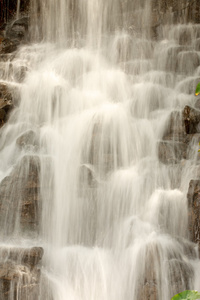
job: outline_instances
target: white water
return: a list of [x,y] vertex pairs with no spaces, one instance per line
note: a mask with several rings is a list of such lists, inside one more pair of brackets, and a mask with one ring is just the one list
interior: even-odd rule
[[[42,203],[39,234],[25,234],[20,227],[18,214],[8,211],[1,234],[2,244],[43,246],[45,253],[42,264],[42,272],[45,284],[41,284],[41,299],[54,300],[169,300],[174,294],[186,289],[200,289],[198,256],[188,257],[183,249],[188,246],[187,211],[187,193],[189,182],[196,174],[198,143],[194,144],[189,160],[182,160],[179,164],[165,165],[158,161],[158,143],[163,137],[171,111],[181,111],[186,104],[194,105],[195,99],[192,92],[188,92],[191,78],[195,79],[199,78],[199,69],[191,62],[184,63],[184,53],[189,50],[184,48],[179,56],[176,51],[179,46],[180,33],[183,27],[191,34],[191,41],[195,41],[200,31],[199,26],[185,25],[163,29],[163,40],[156,42],[150,39],[150,33],[147,25],[150,19],[150,6],[148,1],[92,0],[86,1],[48,0],[32,1],[32,39],[43,41],[22,48],[15,57],[12,70],[5,64],[6,73],[2,75],[2,81],[8,82],[20,89],[20,100],[7,123],[1,130],[0,147],[1,151],[0,174],[1,180],[10,173],[15,166],[23,157],[27,156],[25,169],[29,167],[29,158],[38,156],[41,165],[40,182]],[[33,130],[39,138],[39,147],[25,147],[21,151],[16,144],[16,139],[29,130]],[[22,84],[16,81],[16,75],[21,65],[28,69],[25,79]],[[15,227],[9,230],[10,219],[15,216]],[[195,51],[195,47],[190,45],[190,50]],[[40,17],[36,14],[40,9]]]

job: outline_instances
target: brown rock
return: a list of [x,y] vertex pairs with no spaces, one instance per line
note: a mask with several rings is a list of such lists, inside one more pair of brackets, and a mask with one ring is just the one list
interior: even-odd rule
[[200,251],[200,180],[191,180],[189,185],[188,196],[187,194],[188,201],[189,221],[189,227],[190,237],[191,241],[198,244],[199,246],[199,253]]
[[185,126],[185,130],[187,134],[198,133],[200,132],[200,111],[193,108],[189,106],[185,106],[184,110],[183,111],[183,119]]
[[15,40],[10,40],[9,38],[5,38],[5,40],[4,38],[0,45],[0,53],[7,54],[7,53],[11,53],[17,50],[17,48],[19,45],[19,41]]
[[193,267],[188,263],[182,260],[178,259],[174,258],[176,259],[172,259],[167,262],[167,266],[169,279],[171,289],[170,290],[170,300],[175,294],[179,293],[184,290],[188,290],[191,289],[194,275]]
[[39,295],[39,287],[40,271],[36,268],[31,271],[27,266],[16,264],[10,260],[5,263],[0,263],[0,300],[18,299],[29,300],[34,300],[38,299]]
[[0,221],[1,229],[4,234],[8,234],[20,228],[23,233],[29,231],[37,233],[39,224],[40,216],[40,208],[41,204],[40,197],[40,187],[39,182],[40,166],[40,162],[38,156],[25,156],[18,164],[10,175],[3,180],[0,185]]

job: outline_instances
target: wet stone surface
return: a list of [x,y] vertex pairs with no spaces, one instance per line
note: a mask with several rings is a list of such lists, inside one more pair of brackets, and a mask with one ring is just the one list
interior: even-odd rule
[[41,247],[27,248],[4,248],[0,248],[0,299],[4,300],[13,299],[34,300],[39,298],[40,288],[40,266],[39,264],[42,258],[43,254],[43,250]]
[[4,234],[10,234],[19,229],[23,232],[27,232],[37,233],[39,224],[40,214],[40,209],[41,203],[39,178],[40,168],[40,162],[38,156],[25,156],[18,164],[10,175],[3,179],[0,185],[0,219],[1,229]]
[[188,200],[189,221],[189,226],[190,238],[193,242],[198,244],[199,248],[199,253],[200,251],[200,180],[191,180],[190,182],[187,196]]

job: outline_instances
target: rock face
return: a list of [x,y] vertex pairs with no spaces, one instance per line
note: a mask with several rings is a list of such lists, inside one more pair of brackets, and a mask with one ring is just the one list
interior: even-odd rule
[[178,111],[173,111],[169,117],[167,124],[166,130],[163,137],[163,140],[159,142],[158,149],[158,156],[160,161],[165,164],[175,164],[179,163],[182,159],[187,159],[187,153],[188,145],[192,137],[186,134],[183,120],[182,116],[182,112]]
[[193,108],[189,106],[186,106],[183,111],[183,119],[185,127],[185,130],[187,134],[191,134],[198,133],[200,132],[200,111]]
[[189,219],[189,228],[190,236],[191,240],[199,245],[199,254],[200,252],[200,180],[191,180],[189,185],[188,196],[187,194],[188,199]]
[[21,44],[28,42],[29,37],[28,32],[29,17],[24,17],[22,18],[12,22],[6,26],[6,28],[4,32],[4,36],[1,41],[0,46],[0,53],[4,54],[11,53],[17,50],[18,46]]
[[10,111],[13,106],[12,95],[7,85],[3,83],[0,83],[0,127],[2,126],[7,119]]
[[25,233],[29,232],[32,234],[37,234],[39,225],[41,200],[40,197],[39,176],[40,172],[40,162],[38,156],[25,156],[18,164],[11,174],[2,181],[0,185],[0,219],[1,229],[4,235],[11,234],[15,232],[15,230],[20,230]]
[[[17,1],[13,0],[8,1],[6,0],[2,0],[0,3],[0,23],[5,23],[9,21],[11,19],[16,15],[17,7]],[[29,10],[30,0],[20,0],[20,11],[23,15],[23,13],[27,13]]]
[[192,1],[186,0],[153,0],[152,3],[152,25],[156,32],[157,31],[158,31],[160,26],[169,23],[169,19],[171,22],[173,24],[181,23],[185,22],[200,23],[200,2],[197,0]]
[[40,274],[39,263],[42,258],[43,254],[43,249],[39,247],[32,248],[0,248],[0,256],[1,260],[0,265],[0,299],[5,300],[14,299],[33,300],[38,299],[39,295],[40,285],[39,287],[40,278]]

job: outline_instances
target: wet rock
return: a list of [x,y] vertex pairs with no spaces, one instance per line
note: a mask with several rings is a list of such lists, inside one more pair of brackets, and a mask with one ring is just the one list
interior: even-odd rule
[[22,83],[25,78],[26,74],[28,70],[28,68],[27,67],[22,65],[23,66],[17,66],[16,68],[16,65],[13,69],[13,76],[14,80],[20,83]]
[[170,292],[170,300],[175,294],[179,293],[184,290],[188,290],[191,289],[194,276],[194,274],[193,267],[188,263],[182,260],[176,259],[171,259],[171,260],[167,262],[169,280]]
[[176,238],[176,239],[182,247],[184,255],[185,255],[190,259],[197,259],[197,257],[196,244],[193,243],[187,240],[180,237]]
[[[8,60],[12,60],[14,58],[14,54],[10,53],[4,54],[3,52],[3,55],[0,51],[0,62],[7,62]],[[0,44],[0,48],[1,50],[1,46]]]
[[30,131],[27,131],[23,134],[16,140],[16,144],[22,149],[28,149],[37,150],[39,146],[39,139],[37,135],[33,130],[28,130]]
[[[6,101],[10,101],[8,100],[12,101],[12,95],[7,84],[3,83],[0,83],[0,99],[2,99]],[[1,108],[2,108],[2,104],[0,107]]]
[[177,69],[179,73],[187,75],[190,74],[192,74],[195,70],[200,64],[200,57],[198,53],[199,52],[191,51],[183,51],[178,54],[178,59],[177,63],[178,65]]
[[163,138],[165,140],[169,140],[184,141],[185,134],[184,121],[183,123],[182,112],[180,111],[173,111],[170,115],[166,125],[166,129]]
[[8,38],[7,38],[3,39],[3,40],[0,45],[0,53],[7,54],[7,53],[11,53],[17,50],[17,48],[19,45],[20,44],[18,40],[12,40]]
[[25,233],[29,232],[37,234],[39,225],[41,201],[40,190],[39,176],[40,172],[40,159],[36,156],[26,156],[22,158],[22,159],[14,169],[12,173],[4,179],[0,184],[0,223],[3,234],[10,234],[16,230],[20,230]]
[[193,31],[191,27],[186,25],[182,25],[178,27],[175,34],[177,38],[178,43],[181,45],[190,45],[192,43],[193,35]]
[[190,237],[191,241],[198,244],[199,248],[199,253],[200,251],[200,180],[191,180],[189,186],[188,194],[187,195],[188,201],[189,221],[189,227]]
[[28,17],[24,17],[22,18],[17,20],[13,22],[10,26],[8,24],[8,27],[6,31],[6,37],[13,41],[14,40],[21,41],[27,41],[28,39],[28,29],[29,19]]
[[6,84],[0,83],[0,126],[2,126],[7,119],[9,115],[10,110],[13,108],[12,95],[10,91],[9,90],[8,86]]
[[34,300],[38,299],[39,295],[39,286],[40,274],[40,270],[36,268],[32,270],[28,267],[24,265],[17,264],[11,261],[7,261],[6,263],[0,263],[0,299],[5,300],[13,299]]
[[200,51],[200,38],[199,38],[195,40],[194,43],[194,47],[196,51]]
[[11,260],[19,264],[23,264],[28,266],[31,269],[36,266],[38,265],[38,264],[41,260],[43,256],[43,252],[44,252],[42,247],[24,248],[9,248],[3,247],[1,248],[0,249],[0,259],[4,261]]
[[174,164],[179,163],[182,159],[186,159],[187,157],[187,144],[181,142],[165,141],[161,141],[158,146],[158,156],[160,161],[165,164]]
[[[173,24],[189,22],[196,23],[200,23],[200,7],[199,0],[190,1],[182,0],[176,1],[178,0],[152,0],[152,26],[156,26],[163,25],[170,22]],[[186,32],[186,37],[184,33],[179,37],[181,37],[180,42],[184,43],[187,38],[189,42],[189,37]]]
[[146,282],[143,287],[142,287],[140,291],[137,299],[140,300],[144,300],[142,299],[149,300],[158,300],[158,296],[157,285],[154,281],[148,281],[150,282]]
[[187,134],[191,134],[198,133],[200,132],[200,111],[189,106],[185,106],[184,110],[183,111],[183,119],[185,127],[185,130]]

